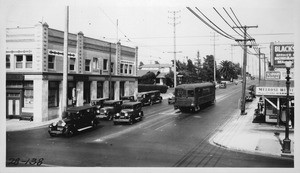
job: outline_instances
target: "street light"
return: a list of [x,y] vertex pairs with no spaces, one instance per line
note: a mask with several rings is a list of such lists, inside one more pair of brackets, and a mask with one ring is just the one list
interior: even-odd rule
[[283,147],[282,152],[285,153],[291,153],[290,147],[291,145],[291,140],[289,138],[289,107],[289,97],[290,79],[289,75],[290,73],[290,69],[292,65],[292,61],[286,61],[285,64],[287,72],[286,81],[286,87],[287,91],[286,100],[286,116],[285,133],[285,139],[283,141]]

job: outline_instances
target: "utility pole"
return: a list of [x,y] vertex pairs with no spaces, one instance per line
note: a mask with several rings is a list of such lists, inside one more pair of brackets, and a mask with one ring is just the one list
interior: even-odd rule
[[241,107],[241,115],[246,115],[247,113],[245,111],[245,104],[246,82],[246,75],[247,59],[247,46],[253,46],[251,45],[247,45],[247,41],[254,41],[254,39],[249,38],[248,40],[247,37],[247,29],[250,28],[256,28],[259,26],[243,26],[239,27],[232,27],[235,28],[242,28],[244,31],[244,39],[236,39],[235,41],[239,42],[243,42],[244,43],[243,47],[244,51],[243,62],[243,78],[242,91],[242,95],[241,102],[242,100]]
[[174,88],[175,88],[177,84],[176,79],[177,81],[176,77],[177,75],[176,68],[176,53],[179,53],[177,52],[176,51],[176,25],[180,23],[181,22],[177,22],[176,24],[176,19],[180,18],[175,15],[181,11],[169,11],[169,13],[173,13],[173,22],[169,24],[172,24],[174,29],[173,31],[174,35],[174,53],[173,51],[174,55]]
[[64,39],[64,46],[63,63],[63,85],[62,98],[61,113],[59,118],[61,119],[65,113],[67,108],[67,91],[68,87],[67,83],[68,73],[68,39],[69,21],[69,6],[66,6],[65,13],[65,22]]
[[214,58],[213,61],[214,75],[214,84],[216,84],[216,69],[215,64],[216,60],[215,49],[215,38],[216,36],[214,31],[213,34],[213,39],[214,37],[213,42],[214,40],[213,49],[213,54]]
[[260,53],[261,48],[259,48],[259,56],[258,54],[259,58],[258,56],[259,62],[259,85],[261,81],[261,57],[260,59],[261,51]]
[[264,60],[264,79],[265,81],[266,71],[266,65],[268,62],[268,60],[266,64],[266,62],[267,56],[266,58],[264,54],[263,62]]

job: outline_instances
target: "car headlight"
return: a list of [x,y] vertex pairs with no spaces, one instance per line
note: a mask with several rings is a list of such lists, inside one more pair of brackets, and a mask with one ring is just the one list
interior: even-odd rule
[[104,110],[104,113],[107,113],[107,110]]
[[52,125],[52,126],[56,126],[57,124],[57,122],[53,122]]
[[123,114],[126,116],[128,116],[128,113]]
[[117,117],[120,116],[120,113],[118,113],[114,115]]
[[191,103],[191,106],[195,106],[195,104],[193,103]]
[[64,126],[67,124],[64,122],[63,121],[61,125]]

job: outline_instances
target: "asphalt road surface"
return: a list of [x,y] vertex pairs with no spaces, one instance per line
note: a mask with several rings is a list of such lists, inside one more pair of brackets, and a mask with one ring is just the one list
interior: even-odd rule
[[241,84],[236,85],[228,85],[226,89],[217,89],[216,104],[211,106],[203,107],[198,113],[182,113],[178,110],[174,110],[172,105],[168,105],[167,100],[165,100],[161,103],[143,107],[144,115],[143,121],[130,125],[123,124],[114,126],[112,121],[101,121],[97,128],[84,131],[70,138],[60,137],[50,137],[46,128],[14,132],[7,132],[6,164],[7,167],[24,166],[62,166],[67,167],[71,166],[82,167],[294,167],[293,160],[284,159],[243,153],[224,149],[210,144],[207,140],[223,125],[229,120],[238,107],[238,100],[241,96]]

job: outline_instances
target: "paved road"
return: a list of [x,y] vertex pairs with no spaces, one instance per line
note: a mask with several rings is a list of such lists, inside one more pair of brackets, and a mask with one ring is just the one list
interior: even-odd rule
[[205,107],[200,111],[196,113],[182,113],[173,109],[173,106],[169,105],[165,99],[162,103],[143,107],[145,117],[143,121],[137,123],[132,125],[114,125],[109,121],[102,121],[97,129],[84,131],[73,137],[69,138],[57,137],[53,138],[48,135],[46,128],[16,132],[7,132],[7,166],[15,166],[9,162],[18,158],[25,162],[19,162],[18,166],[30,166],[29,162],[25,165],[27,159],[37,158],[37,161],[41,159],[42,166],[48,166],[113,167],[293,167],[293,161],[284,159],[267,157],[241,153],[224,149],[210,144],[208,140],[220,127],[230,120],[233,113],[237,109],[241,91],[241,84],[237,85],[228,85],[227,89],[217,89],[217,104]]

